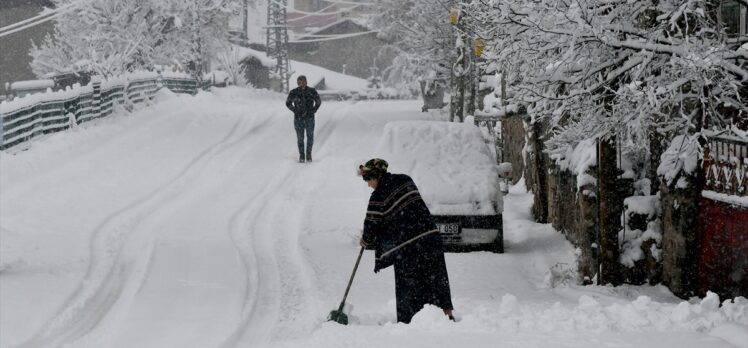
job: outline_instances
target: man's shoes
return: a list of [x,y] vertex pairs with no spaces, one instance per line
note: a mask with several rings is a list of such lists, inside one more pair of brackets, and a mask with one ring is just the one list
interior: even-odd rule
[[306,157],[306,161],[308,162],[312,162],[312,158],[311,154],[307,154]]
[[300,155],[299,159],[299,163],[304,163],[305,161],[305,159],[303,155]]

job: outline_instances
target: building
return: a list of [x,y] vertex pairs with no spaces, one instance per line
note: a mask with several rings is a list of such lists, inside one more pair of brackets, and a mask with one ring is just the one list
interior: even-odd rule
[[[364,26],[361,22],[353,19],[342,19],[298,38],[289,44],[289,54],[292,59],[305,62],[324,67],[330,70],[362,78],[368,78],[381,72],[389,66],[394,58],[394,52],[385,48],[389,43],[377,37],[377,33]],[[324,39],[337,36],[343,36],[342,38],[331,40]]]

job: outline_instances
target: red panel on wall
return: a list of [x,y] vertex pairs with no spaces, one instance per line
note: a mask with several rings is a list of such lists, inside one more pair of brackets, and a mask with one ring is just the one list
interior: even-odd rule
[[697,237],[699,244],[699,262],[698,281],[700,294],[704,295],[707,290],[719,294],[721,298],[731,298],[737,296],[748,296],[748,208],[703,198],[702,197],[698,220]]

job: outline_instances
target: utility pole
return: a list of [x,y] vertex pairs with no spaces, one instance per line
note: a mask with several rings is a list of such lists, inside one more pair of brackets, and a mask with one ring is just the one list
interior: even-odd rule
[[462,26],[462,21],[459,10],[453,10],[451,21],[457,31],[456,36],[456,45],[457,55],[456,59],[453,63],[451,70],[450,117],[451,122],[458,120],[462,122],[464,117],[465,87],[465,63],[468,58],[465,46],[465,37]]
[[248,46],[249,48],[249,31],[248,20],[249,0],[243,0],[242,11],[242,21],[243,41],[247,48]]
[[[466,114],[474,114],[475,108],[475,98],[476,91],[474,78],[476,74],[472,48],[474,44],[467,33],[466,23],[467,19],[462,16],[459,8],[451,9],[450,19],[456,31],[456,44],[457,56],[452,66],[451,73],[450,122],[456,121],[463,122]],[[464,4],[465,0],[459,1]],[[456,8],[459,3],[455,3]]]
[[274,73],[274,77],[280,79],[280,86],[281,92],[286,93],[289,91],[288,78],[289,78],[288,47],[288,32],[286,12],[287,0],[268,0],[267,33],[267,57],[276,59],[276,67]]
[[193,13],[192,14],[193,25],[192,34],[192,58],[193,60],[190,65],[191,74],[194,76],[197,81],[202,81],[203,76],[203,55],[201,31],[201,16],[200,18],[201,10],[200,1],[193,1],[192,6]]

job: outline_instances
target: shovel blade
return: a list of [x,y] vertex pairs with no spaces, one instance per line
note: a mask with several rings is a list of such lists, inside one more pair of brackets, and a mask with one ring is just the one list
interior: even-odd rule
[[333,321],[338,323],[342,325],[348,325],[348,318],[346,314],[339,310],[332,310],[328,316],[328,321]]

